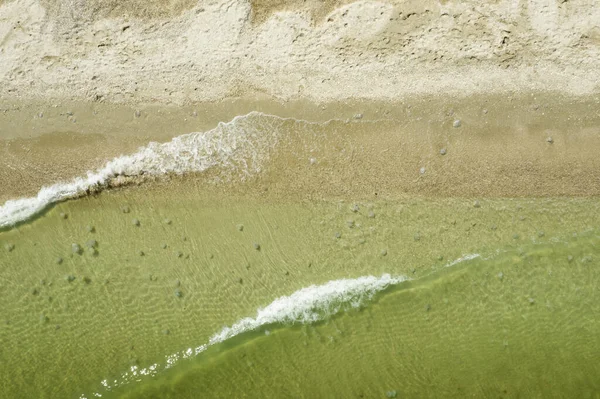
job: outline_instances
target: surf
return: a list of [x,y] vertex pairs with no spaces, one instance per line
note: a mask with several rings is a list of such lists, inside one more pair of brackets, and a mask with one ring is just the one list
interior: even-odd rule
[[226,179],[235,176],[242,179],[260,172],[270,149],[275,146],[279,136],[279,128],[286,119],[257,112],[252,112],[245,115],[237,116],[228,122],[220,122],[214,129],[204,132],[194,132],[175,137],[171,141],[164,143],[151,142],[133,154],[116,157],[97,170],[67,182],[60,182],[41,189],[35,197],[10,200],[0,207],[0,228],[6,228],[27,220],[42,212],[48,206],[63,201],[78,198],[114,185],[118,185],[131,180],[139,181],[149,177],[154,177],[172,174],[180,175],[186,173],[203,172],[213,168],[220,168],[221,172],[220,177]]

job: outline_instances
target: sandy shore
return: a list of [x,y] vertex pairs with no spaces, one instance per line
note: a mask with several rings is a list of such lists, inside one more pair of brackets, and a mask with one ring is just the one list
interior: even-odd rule
[[[0,200],[34,195],[42,186],[84,175],[87,170],[95,170],[114,157],[135,152],[137,148],[151,141],[164,142],[185,133],[211,130],[221,121],[225,122],[254,110],[292,119],[276,131],[261,131],[262,136],[282,135],[259,174],[241,184],[222,185],[225,189],[263,196],[318,199],[351,197],[372,198],[379,196],[394,198],[410,195],[440,197],[588,196],[600,194],[600,161],[595,150],[600,146],[600,116],[597,112],[599,101],[597,97],[568,97],[549,92],[532,95],[473,96],[469,99],[442,97],[414,97],[411,102],[344,102],[321,104],[300,101],[279,103],[266,100],[240,100],[178,107],[132,106],[108,104],[63,103],[54,107],[41,103],[32,105],[4,104],[0,117],[3,135],[9,137],[1,142],[3,155],[0,159]],[[218,169],[197,176],[197,184],[202,184],[212,174],[220,174]],[[308,126],[302,121],[321,122]],[[453,127],[454,121],[460,121],[460,127]]]
[[[51,0],[0,0],[0,201],[35,194],[40,187],[80,175],[152,141],[164,142],[181,134],[207,130],[253,110],[306,121],[354,120],[351,126],[333,124],[319,131],[319,158],[306,152],[308,142],[299,136],[279,144],[280,153],[271,157],[258,179],[242,188],[263,195],[307,197],[374,196],[554,196],[599,194],[599,162],[593,148],[599,148],[600,9],[591,2],[438,2],[364,2],[328,1],[324,2],[220,1],[89,2],[68,6]],[[460,118],[461,128],[451,127]]]

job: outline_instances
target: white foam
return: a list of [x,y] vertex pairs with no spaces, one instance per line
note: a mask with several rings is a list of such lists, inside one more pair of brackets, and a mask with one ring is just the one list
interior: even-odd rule
[[101,188],[118,176],[156,176],[171,173],[180,174],[190,172],[201,172],[217,166],[226,171],[236,171],[242,176],[250,175],[260,171],[262,163],[278,139],[278,127],[284,119],[251,111],[251,114],[236,117],[228,123],[221,123],[215,128],[206,132],[181,135],[166,143],[152,142],[141,148],[134,154],[117,157],[95,172],[88,172],[86,177],[80,177],[68,182],[58,183],[41,189],[35,197],[7,201],[0,209],[0,228],[7,227],[28,219],[40,212],[50,204],[83,196],[89,191]]

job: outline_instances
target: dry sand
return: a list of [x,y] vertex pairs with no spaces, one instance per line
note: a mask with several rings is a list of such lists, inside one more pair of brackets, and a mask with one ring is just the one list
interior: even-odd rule
[[[0,0],[0,200],[34,194],[40,186],[79,175],[152,140],[164,141],[183,133],[211,129],[216,123],[253,110],[310,120],[344,119],[363,112],[366,120],[391,119],[378,133],[350,129],[348,136],[327,137],[332,147],[355,148],[349,161],[338,155],[335,169],[321,162],[318,177],[310,170],[297,174],[307,163],[295,150],[283,151],[255,187],[280,195],[324,196],[369,195],[378,192],[393,196],[408,194],[443,196],[597,195],[600,170],[596,152],[600,135],[600,9],[594,1],[514,0],[488,2],[418,1],[198,1],[185,0],[58,2],[54,0]],[[450,126],[455,117],[465,121],[457,133]],[[440,148],[447,148],[448,155],[439,157]]]

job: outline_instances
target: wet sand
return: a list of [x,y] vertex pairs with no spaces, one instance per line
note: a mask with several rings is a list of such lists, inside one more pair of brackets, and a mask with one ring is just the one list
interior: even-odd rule
[[[600,194],[600,161],[595,150],[600,144],[600,119],[598,97],[572,98],[549,93],[533,95],[509,95],[462,98],[424,97],[398,103],[372,102],[313,104],[306,102],[275,103],[267,100],[236,100],[185,107],[132,107],[98,104],[60,104],[55,108],[33,103],[28,106],[4,103],[0,115],[0,144],[4,156],[0,158],[0,201],[34,195],[42,186],[70,179],[100,167],[114,157],[130,153],[151,141],[165,142],[178,135],[212,129],[220,122],[227,122],[236,116],[256,111],[298,120],[288,123],[289,137],[278,142],[275,154],[252,183],[242,188],[262,196],[301,198],[340,198],[345,196],[367,198],[381,196],[395,198],[407,195],[442,197],[591,196]],[[318,122],[332,121],[327,125],[312,127],[309,133],[293,133],[303,120]],[[460,120],[460,127],[452,127],[455,120]],[[273,132],[263,131],[266,137]]]

